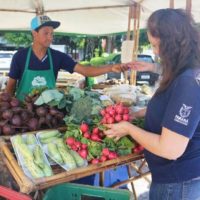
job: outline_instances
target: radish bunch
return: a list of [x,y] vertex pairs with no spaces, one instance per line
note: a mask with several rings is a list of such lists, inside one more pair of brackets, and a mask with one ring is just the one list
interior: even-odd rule
[[109,124],[116,123],[122,121],[129,121],[130,118],[129,113],[129,108],[125,106],[122,105],[124,104],[116,104],[108,106],[100,111],[100,113],[102,116],[103,117],[101,121],[102,124]]
[[84,137],[93,141],[97,142],[101,142],[105,135],[104,134],[98,127],[94,127],[90,132],[88,124],[84,123],[83,122],[80,126],[80,129],[82,133],[83,137]]
[[68,137],[65,142],[66,142],[66,143],[70,148],[78,153],[82,158],[87,159],[88,153],[87,144],[82,143],[74,138],[75,137]]
[[108,148],[104,148],[102,151],[100,158],[95,158],[91,160],[92,165],[93,164],[96,164],[101,162],[105,162],[105,161],[114,159],[118,157],[118,154],[116,152],[112,151],[111,152]]

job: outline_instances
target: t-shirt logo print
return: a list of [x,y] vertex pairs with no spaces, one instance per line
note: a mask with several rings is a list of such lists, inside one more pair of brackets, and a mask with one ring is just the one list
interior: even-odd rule
[[195,79],[198,85],[200,86],[200,72],[196,74]]
[[47,84],[45,77],[37,76],[35,77],[34,78],[32,82],[32,86],[35,87],[42,86],[46,86]]
[[185,118],[188,118],[191,112],[192,107],[190,106],[186,106],[188,105],[183,104],[179,111],[179,115],[175,115],[174,121],[175,121],[182,124],[187,126],[188,124],[188,119]]

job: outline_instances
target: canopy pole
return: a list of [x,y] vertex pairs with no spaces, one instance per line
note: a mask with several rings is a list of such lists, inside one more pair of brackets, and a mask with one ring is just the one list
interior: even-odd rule
[[191,15],[192,1],[190,0],[186,0],[186,12],[190,15]]
[[[131,38],[131,20],[133,17],[133,6],[130,6],[129,8],[128,23],[128,27],[126,40],[130,40]],[[127,83],[128,77],[128,73],[126,70],[124,73],[124,82]]]
[[[133,32],[134,40],[133,57],[132,59],[133,61],[137,59],[138,50],[139,40],[139,28],[140,12],[140,4],[136,3],[134,5],[134,21]],[[132,85],[136,85],[136,80],[137,72],[135,70],[131,70],[130,79],[130,84]]]

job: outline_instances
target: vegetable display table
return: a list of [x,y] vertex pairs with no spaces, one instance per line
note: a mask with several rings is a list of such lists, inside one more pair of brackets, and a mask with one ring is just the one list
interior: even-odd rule
[[[127,165],[128,169],[132,165],[134,165],[134,161],[140,160],[144,158],[142,154],[130,154],[125,156],[121,156],[115,159],[103,162],[96,164],[90,164],[86,167],[82,167],[67,171],[58,166],[52,166],[54,174],[53,176],[40,178],[36,179],[31,179],[26,176],[21,168],[18,163],[13,152],[12,146],[10,144],[10,139],[5,137],[0,137],[0,146],[3,153],[3,159],[10,172],[16,181],[20,189],[20,192],[28,194],[34,191],[42,190],[43,189],[62,183],[71,181],[97,173],[101,173],[100,174],[101,185],[103,186],[103,172],[121,165]],[[149,172],[142,174],[141,170],[137,169],[139,175],[136,177],[131,177],[129,172],[130,177],[129,179],[112,186],[117,188],[120,184],[122,185],[131,182],[136,179],[146,176]],[[134,187],[133,190],[134,192]]]

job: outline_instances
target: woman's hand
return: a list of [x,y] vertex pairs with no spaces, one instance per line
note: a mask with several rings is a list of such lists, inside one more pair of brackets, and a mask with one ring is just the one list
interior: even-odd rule
[[109,129],[105,131],[104,130],[105,135],[107,135],[109,137],[113,138],[113,137],[117,139],[115,140],[117,140],[124,136],[129,134],[129,127],[132,125],[128,122],[122,121],[122,122],[114,124],[105,124],[105,126]]
[[129,66],[129,68],[131,68],[132,70],[141,71],[154,71],[155,66],[154,65],[153,63],[150,63],[142,61],[135,61],[125,64]]

